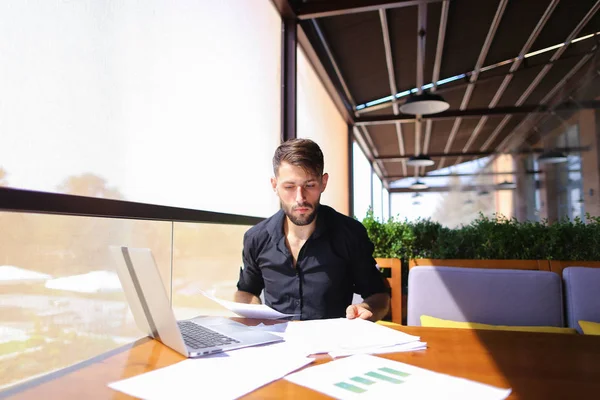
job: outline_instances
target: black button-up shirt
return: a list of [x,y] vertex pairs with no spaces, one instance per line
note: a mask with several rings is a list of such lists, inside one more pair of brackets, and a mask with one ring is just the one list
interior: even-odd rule
[[319,205],[315,230],[300,250],[295,269],[292,256],[286,245],[283,227],[285,215],[282,210],[253,227],[244,235],[243,266],[237,286],[239,290],[251,293],[258,297],[264,288],[265,304],[282,313],[298,315],[300,319],[315,319],[345,317],[345,309],[352,303],[353,293],[357,293],[366,298],[377,293],[390,293],[372,255],[374,247],[361,223],[336,211],[328,206]]

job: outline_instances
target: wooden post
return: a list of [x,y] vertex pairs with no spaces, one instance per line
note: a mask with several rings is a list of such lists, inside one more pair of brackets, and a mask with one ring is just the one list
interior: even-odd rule
[[391,289],[391,304],[392,322],[402,324],[404,317],[406,313],[402,295],[401,260],[396,258],[376,258],[376,261],[379,267],[383,269],[391,269],[391,277],[387,279]]

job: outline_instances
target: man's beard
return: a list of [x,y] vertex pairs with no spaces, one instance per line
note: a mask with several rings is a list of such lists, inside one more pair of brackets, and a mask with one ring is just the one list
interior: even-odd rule
[[[285,205],[281,204],[283,210],[286,215],[292,223],[298,226],[305,226],[311,224],[315,219],[317,215],[317,211],[319,206],[319,202],[314,206],[308,203],[302,204],[297,204],[293,206],[288,209]],[[298,215],[293,215],[293,210],[298,207],[312,209],[312,212],[308,214]]]

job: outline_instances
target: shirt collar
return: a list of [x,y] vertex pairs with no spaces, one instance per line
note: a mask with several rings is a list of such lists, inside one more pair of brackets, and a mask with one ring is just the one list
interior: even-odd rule
[[285,216],[284,210],[280,209],[277,213],[273,215],[267,226],[267,229],[270,235],[275,241],[279,241],[284,236],[283,231],[283,223]]

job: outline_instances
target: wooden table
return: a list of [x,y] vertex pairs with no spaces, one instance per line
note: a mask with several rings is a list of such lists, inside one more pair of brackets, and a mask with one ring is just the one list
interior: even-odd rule
[[[513,389],[510,399],[577,399],[600,398],[600,336],[470,330],[412,327],[400,327],[401,331],[418,336],[429,345],[426,351],[390,354],[381,356],[416,366],[501,387],[509,387]],[[116,350],[108,354],[21,386],[9,392],[11,399],[127,399],[131,397],[107,388],[108,383],[143,373],[181,361],[182,356],[154,340],[143,339],[133,344]],[[329,398],[324,395],[281,379],[259,389],[244,397],[250,399],[280,399]],[[332,360],[327,356],[318,356],[315,365]]]

